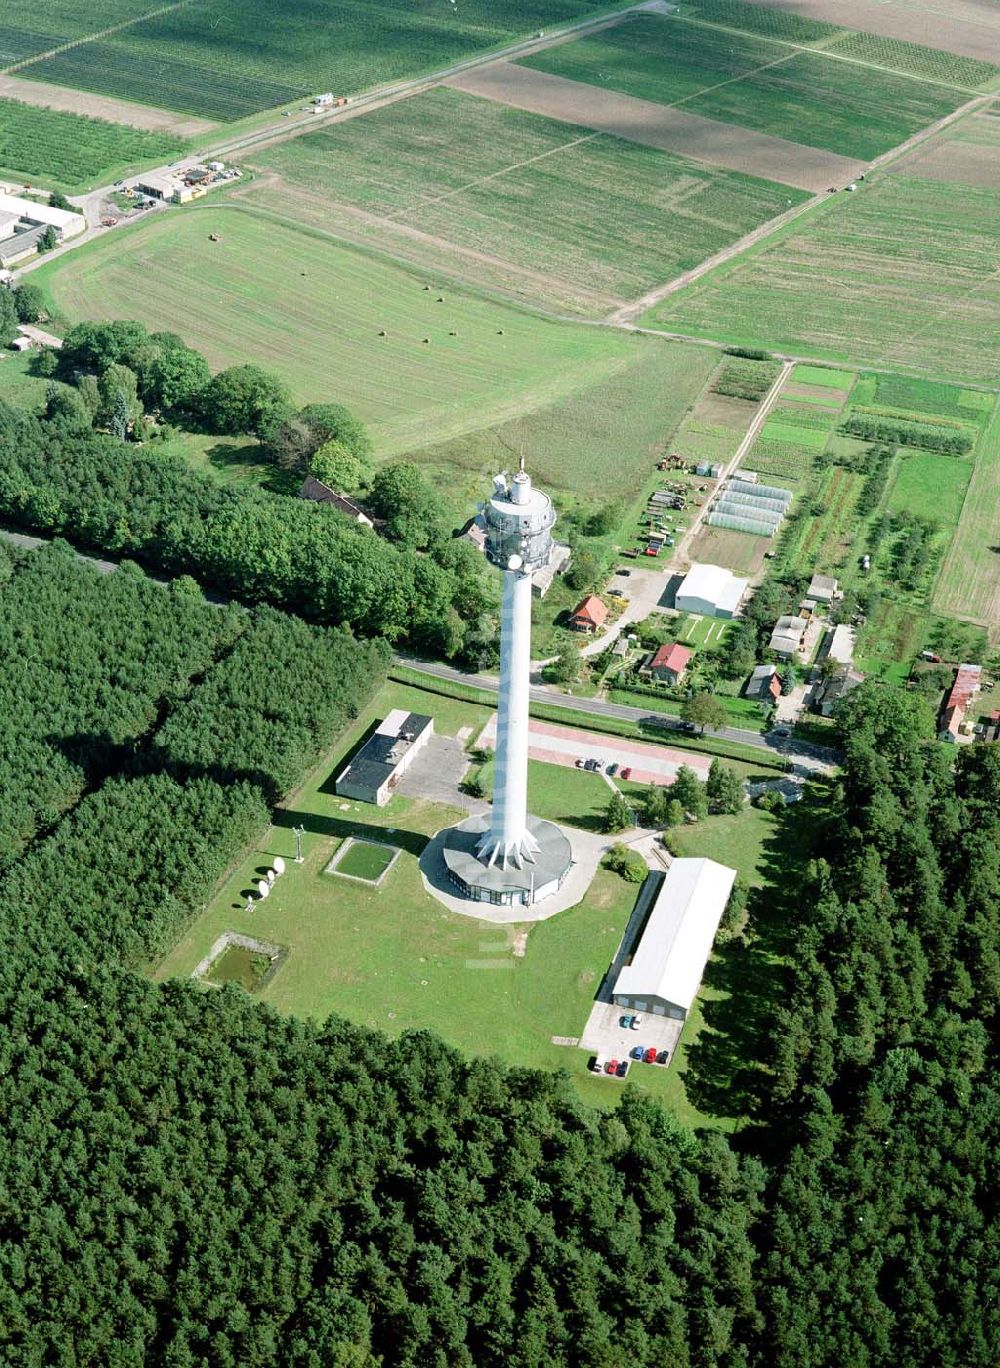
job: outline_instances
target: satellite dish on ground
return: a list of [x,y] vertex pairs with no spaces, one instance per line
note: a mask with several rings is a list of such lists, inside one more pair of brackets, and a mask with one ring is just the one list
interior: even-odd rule
[[274,872],[276,876],[279,876],[285,872],[285,863],[281,856],[274,858],[273,865]]
[[258,895],[262,899],[266,898],[269,894],[270,888],[266,881],[260,880],[257,886]]
[[273,886],[276,878],[276,871],[272,868],[267,871],[266,878],[268,886]]

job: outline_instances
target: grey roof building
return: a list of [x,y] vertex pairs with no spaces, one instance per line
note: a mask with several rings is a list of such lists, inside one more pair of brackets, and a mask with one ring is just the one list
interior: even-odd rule
[[347,766],[336,778],[335,788],[338,795],[382,806],[389,800],[401,777],[433,733],[433,719],[429,716],[396,709],[389,714],[355,754]]

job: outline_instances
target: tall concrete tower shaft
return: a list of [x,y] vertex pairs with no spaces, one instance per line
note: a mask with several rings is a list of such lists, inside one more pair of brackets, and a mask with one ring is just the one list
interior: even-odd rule
[[484,509],[487,536],[486,551],[489,561],[504,573],[501,630],[496,770],[491,824],[478,843],[477,855],[489,865],[521,867],[525,861],[533,862],[539,846],[528,829],[527,786],[532,580],[533,571],[547,564],[551,553],[551,529],[556,518],[549,497],[534,488],[523,466],[508,484],[505,474],[495,477],[493,495]]

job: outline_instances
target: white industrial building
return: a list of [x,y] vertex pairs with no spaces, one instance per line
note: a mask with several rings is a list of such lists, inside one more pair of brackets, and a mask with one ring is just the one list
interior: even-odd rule
[[83,214],[57,209],[10,193],[0,193],[0,267],[6,267],[37,252],[40,240],[49,229],[53,230],[58,240],[74,236],[86,230],[86,220]]
[[611,994],[616,1005],[636,1011],[684,1020],[697,994],[712,947],[736,878],[736,871],[707,858],[674,858],[632,957],[620,971]]
[[681,611],[729,619],[735,616],[748,586],[748,580],[735,577],[730,570],[712,564],[694,564],[679,587],[675,596],[675,607]]
[[390,712],[356,753],[348,765],[336,778],[335,789],[338,795],[382,806],[388,801],[402,776],[433,734],[433,719],[427,715],[411,713],[404,709],[397,709]]

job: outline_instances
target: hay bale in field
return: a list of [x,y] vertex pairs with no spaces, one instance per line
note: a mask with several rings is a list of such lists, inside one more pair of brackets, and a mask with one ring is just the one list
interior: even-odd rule
[[385,329],[380,329],[377,335],[381,337],[386,337],[387,333]]

